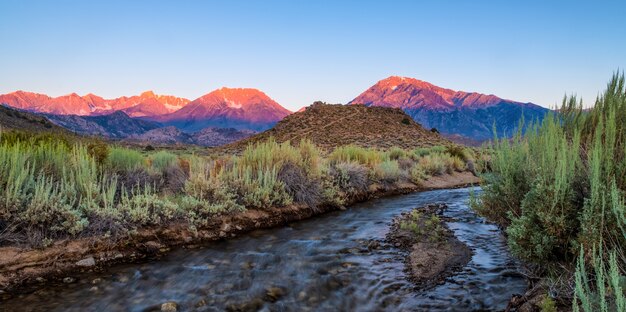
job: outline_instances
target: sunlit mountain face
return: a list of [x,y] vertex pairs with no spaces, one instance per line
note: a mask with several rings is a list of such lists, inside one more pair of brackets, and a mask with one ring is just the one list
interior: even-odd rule
[[75,93],[57,97],[51,97],[43,94],[21,91],[17,91],[9,94],[0,95],[0,103],[20,109],[44,113],[64,115],[82,115],[80,116],[105,114],[120,110],[125,111],[129,116],[134,117],[151,116],[170,113],[181,108],[190,102],[188,99],[165,95],[157,95],[151,91],[147,91],[139,95],[127,97],[126,96],[113,99],[105,99],[92,93],[82,96]]
[[209,127],[219,127],[256,130],[263,130],[268,129],[291,112],[280,105],[264,93],[256,89],[246,88],[221,88],[205,95],[193,101],[187,99],[169,95],[158,95],[151,91],[147,91],[137,96],[123,97],[112,99],[105,99],[93,94],[82,96],[74,93],[58,97],[52,97],[42,94],[21,91],[0,95],[0,103],[19,109],[53,115],[101,116],[120,111],[131,117],[157,121],[166,125],[173,125],[185,131],[196,131]]
[[155,117],[154,120],[186,130],[193,131],[208,127],[231,127],[240,129],[263,130],[268,129],[291,112],[280,105],[264,93],[256,89],[246,88],[221,88],[205,95],[191,102],[176,112]]
[[484,140],[493,138],[493,128],[495,124],[499,136],[508,136],[516,132],[522,118],[527,121],[540,120],[549,110],[533,103],[524,103],[503,99],[493,95],[487,95],[474,92],[457,91],[436,86],[430,83],[412,78],[392,76],[378,82],[350,102],[350,104],[363,104],[369,106],[380,106],[401,108],[406,112],[416,121],[428,128],[435,128],[442,133],[450,135],[456,134],[477,140]]

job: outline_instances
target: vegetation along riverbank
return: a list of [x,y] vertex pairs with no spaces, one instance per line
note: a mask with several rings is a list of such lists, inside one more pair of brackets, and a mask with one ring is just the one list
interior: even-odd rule
[[132,261],[163,252],[174,245],[193,245],[201,242],[228,238],[254,229],[275,226],[302,219],[376,196],[426,189],[453,187],[477,183],[478,179],[471,173],[481,169],[474,160],[477,156],[474,151],[453,145],[411,149],[394,148],[383,150],[353,146],[338,147],[331,151],[322,151],[309,141],[277,143],[274,139],[248,146],[240,155],[212,156],[176,155],[163,151],[146,152],[55,134],[31,134],[9,131],[0,135],[0,188],[8,190],[0,195],[0,285],[6,296],[20,286],[35,285],[51,279],[62,279],[71,283],[73,274],[83,270],[95,270],[114,263]]
[[522,135],[518,134],[513,140],[502,140],[493,146],[490,163],[491,171],[483,176],[485,183],[484,192],[472,203],[476,210],[505,229],[511,251],[529,265],[529,277],[533,284],[528,293],[513,300],[511,305],[526,311],[540,308],[544,311],[567,310],[582,311],[625,311],[626,269],[626,92],[623,75],[616,74],[610,81],[605,92],[598,97],[593,108],[583,109],[582,103],[574,97],[567,97],[558,111]]

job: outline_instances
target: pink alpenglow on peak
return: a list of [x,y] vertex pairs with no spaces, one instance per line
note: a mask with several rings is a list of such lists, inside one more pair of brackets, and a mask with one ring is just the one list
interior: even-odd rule
[[495,124],[498,136],[509,136],[517,132],[520,121],[532,121],[541,120],[548,110],[540,106],[530,103],[524,103],[503,99],[494,95],[487,95],[474,92],[457,91],[436,86],[430,83],[417,79],[405,77],[391,76],[378,82],[355,98],[349,104],[363,104],[367,106],[379,106],[399,108],[403,110],[417,122],[427,128],[433,128],[445,135],[460,135],[478,141],[488,140],[494,137],[493,129]]
[[53,98],[43,94],[20,91],[7,94],[0,95],[0,104],[2,104],[21,109],[35,112],[59,115],[83,115],[81,116],[107,114],[115,111],[122,110],[132,117],[139,117],[159,115],[174,112],[189,103],[189,99],[179,98],[174,96],[164,95],[157,95],[151,91],[145,92],[138,96],[125,97],[121,97],[113,99],[104,99],[101,97],[90,93],[84,96],[73,93],[66,95]]
[[211,92],[191,102],[181,109],[173,113],[160,116],[154,119],[163,123],[176,126],[187,131],[193,131],[208,127],[231,127],[239,129],[266,130],[291,113],[264,93],[256,89],[248,88],[228,88],[224,87]]

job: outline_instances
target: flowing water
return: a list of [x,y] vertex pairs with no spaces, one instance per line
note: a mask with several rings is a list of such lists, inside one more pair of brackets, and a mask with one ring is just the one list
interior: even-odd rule
[[[510,255],[503,237],[495,226],[485,222],[468,209],[469,189],[431,191],[374,200],[353,206],[346,211],[335,212],[280,228],[258,231],[232,240],[211,244],[201,249],[179,249],[156,261],[148,263],[114,267],[104,275],[83,277],[74,283],[45,289],[0,304],[6,311],[141,311],[158,310],[162,302],[173,301],[177,303],[180,311],[222,311],[236,307],[267,311],[452,311],[503,310],[512,294],[524,292],[526,285],[517,264]],[[459,239],[471,247],[475,255],[466,267],[440,285],[427,290],[418,290],[406,279],[402,255],[392,247],[369,250],[372,240],[382,241],[394,216],[400,213],[430,203],[447,203],[449,207],[444,214],[454,220],[448,223]]]

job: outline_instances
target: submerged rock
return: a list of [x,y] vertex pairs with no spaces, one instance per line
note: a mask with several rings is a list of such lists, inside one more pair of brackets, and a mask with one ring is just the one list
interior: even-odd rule
[[178,305],[176,302],[170,301],[171,302],[166,302],[162,304],[161,305],[161,311],[164,312],[174,312],[178,311]]
[[74,283],[75,281],[75,279],[71,277],[65,277],[63,280],[63,282],[67,284]]
[[271,302],[275,302],[285,295],[285,289],[280,287],[277,287],[273,286],[275,287],[270,287],[266,289],[266,293],[265,300]]

